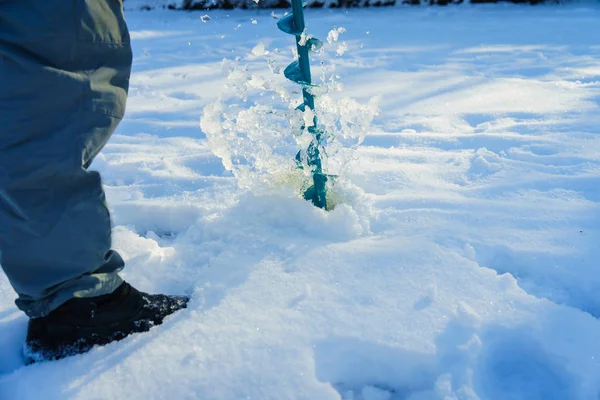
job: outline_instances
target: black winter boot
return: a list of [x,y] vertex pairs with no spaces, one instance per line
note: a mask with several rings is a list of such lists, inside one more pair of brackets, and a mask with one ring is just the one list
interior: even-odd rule
[[30,319],[29,323],[25,348],[25,353],[28,363],[49,360],[54,360],[89,351],[94,345],[101,345],[120,340],[133,333],[148,331],[152,326],[160,325],[165,317],[187,306],[189,298],[182,296],[152,295],[140,292],[125,282],[116,291],[110,294],[91,298],[76,298],[68,301],[45,317]]

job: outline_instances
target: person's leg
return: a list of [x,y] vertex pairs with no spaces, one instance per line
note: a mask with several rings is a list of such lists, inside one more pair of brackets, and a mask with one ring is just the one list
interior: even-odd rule
[[111,225],[99,174],[86,170],[93,158],[102,148],[123,116],[131,64],[131,51],[120,0],[1,0],[0,5],[0,263],[18,295],[17,305],[32,318],[44,316],[72,298],[93,297],[111,293],[123,283],[117,272],[125,265],[120,256],[111,249]]
[[124,264],[120,256],[111,250],[110,221],[99,174],[86,169],[102,148],[123,116],[131,66],[131,51],[120,0],[0,0],[0,263],[18,295],[17,305],[30,316],[24,350],[27,361],[52,360],[87,351],[96,345],[103,345],[161,324],[164,318],[186,306],[189,297],[142,293],[123,281],[118,274]]

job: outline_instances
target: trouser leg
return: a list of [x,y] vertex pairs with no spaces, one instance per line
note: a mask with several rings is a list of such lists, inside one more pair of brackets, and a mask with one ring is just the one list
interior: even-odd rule
[[121,3],[117,0],[1,0],[0,5],[0,264],[18,295],[17,306],[31,317],[43,316],[73,297],[92,297],[112,292],[123,282],[118,274],[124,264],[122,258],[111,249],[111,223],[99,174],[86,169],[112,134],[123,116],[131,66],[131,51]]

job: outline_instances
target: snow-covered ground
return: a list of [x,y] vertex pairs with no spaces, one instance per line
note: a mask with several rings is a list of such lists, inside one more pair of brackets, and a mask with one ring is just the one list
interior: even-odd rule
[[202,20],[204,13],[128,12],[135,56],[128,115],[93,167],[102,172],[115,224],[115,246],[129,262],[123,277],[144,291],[193,294],[190,307],[150,332],[66,360],[23,367],[19,356],[27,319],[13,306],[14,292],[0,273],[0,399],[292,399],[397,400],[454,399],[593,400],[600,396],[600,7],[463,6],[443,9],[402,7],[372,10],[307,10],[309,32],[324,39],[336,27],[346,28],[320,59],[335,67],[344,90],[333,98],[350,97],[365,105],[379,95],[379,111],[343,177],[350,188],[333,212],[324,212],[284,190],[253,192],[242,190],[212,151],[199,125],[204,107],[218,100],[228,79],[220,64],[224,57],[248,66],[248,74],[284,82],[270,71],[291,62],[293,39],[277,30],[270,12],[214,11]]

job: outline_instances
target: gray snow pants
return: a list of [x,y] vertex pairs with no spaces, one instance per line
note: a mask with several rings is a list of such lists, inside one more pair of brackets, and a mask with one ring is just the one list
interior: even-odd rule
[[0,0],[0,264],[18,295],[17,306],[32,318],[43,316],[73,297],[92,297],[112,292],[123,282],[117,273],[125,266],[122,258],[111,249],[111,223],[99,174],[86,169],[108,140],[124,114],[132,59],[129,36],[123,13],[121,0]]

